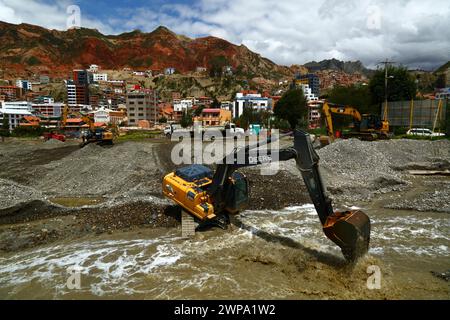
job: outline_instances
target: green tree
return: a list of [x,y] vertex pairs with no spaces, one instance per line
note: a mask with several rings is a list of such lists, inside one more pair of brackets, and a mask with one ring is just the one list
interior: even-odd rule
[[268,111],[262,110],[256,110],[252,108],[244,108],[242,115],[240,116],[238,120],[234,122],[244,129],[248,129],[250,124],[260,124],[265,126],[268,127],[269,117],[271,116]]
[[228,61],[226,57],[222,55],[218,56],[216,56],[211,59],[210,62],[210,77],[221,77],[222,75],[223,68],[227,65],[228,65]]
[[[388,86],[387,95],[388,101],[401,101],[413,99],[416,95],[417,87],[415,79],[408,71],[405,67],[400,67],[390,66],[388,69],[388,76],[393,78],[388,78]],[[373,103],[380,104],[385,101],[385,69],[380,69],[376,71],[369,84],[369,88],[372,98]]]
[[329,92],[328,97],[328,101],[335,104],[346,105],[352,106],[359,110],[361,114],[362,113],[378,113],[379,109],[379,106],[372,103],[372,98],[368,86],[353,85],[348,87],[342,86],[336,86]]
[[194,110],[192,112],[192,117],[199,117],[202,113],[205,108],[205,106],[200,106],[198,107]]
[[5,137],[9,136],[9,115],[7,114],[3,114],[3,118],[2,125],[0,129],[0,136]]
[[220,108],[221,106],[221,104],[216,97],[214,97],[213,102],[211,106],[213,108]]
[[183,128],[186,128],[193,125],[192,110],[184,110],[182,116],[180,123]]
[[291,89],[284,94],[277,104],[274,111],[276,117],[288,121],[292,129],[294,129],[301,124],[306,123],[305,119],[308,113],[307,102],[303,92],[301,89]]
[[163,116],[159,119],[159,123],[167,123],[167,118]]

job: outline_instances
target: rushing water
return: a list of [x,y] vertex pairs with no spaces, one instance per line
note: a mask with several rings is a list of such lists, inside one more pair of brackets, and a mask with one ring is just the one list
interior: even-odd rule
[[[339,250],[323,235],[318,218],[312,205],[306,205],[277,211],[247,211],[236,218],[236,225],[226,232],[216,229],[197,234],[194,239],[186,240],[180,237],[180,229],[144,229],[140,231],[88,237],[74,242],[65,242],[7,255],[0,257],[0,298],[137,298],[160,299],[189,298],[197,299],[234,298],[245,299],[282,298],[449,298],[448,283],[431,275],[431,271],[445,271],[450,269],[450,222],[446,214],[385,210],[382,214],[368,211],[372,221],[372,236],[370,254],[356,266],[350,268],[344,264]],[[374,264],[380,266],[383,276],[382,288],[378,291],[368,290],[366,286],[366,266]],[[80,289],[68,289],[67,282],[69,277],[68,268],[76,266],[80,271]]]

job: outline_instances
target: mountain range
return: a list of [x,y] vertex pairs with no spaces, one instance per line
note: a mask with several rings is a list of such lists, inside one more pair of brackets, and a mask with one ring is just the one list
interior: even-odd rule
[[118,35],[105,35],[96,30],[83,28],[64,31],[49,30],[42,27],[28,24],[11,24],[0,21],[0,69],[14,70],[18,73],[27,71],[65,74],[75,68],[85,68],[92,64],[98,64],[104,69],[120,69],[126,67],[141,70],[161,70],[172,66],[181,73],[195,71],[197,67],[211,68],[213,64],[229,65],[244,75],[275,78],[291,74],[289,68],[280,66],[252,51],[243,45],[235,45],[225,40],[212,36],[193,39],[178,35],[164,27],[160,27],[149,33],[145,33],[138,30]]
[[76,68],[86,68],[92,64],[98,64],[104,69],[111,69],[118,70],[127,67],[137,70],[162,70],[169,67],[174,67],[178,72],[183,73],[195,71],[197,67],[204,67],[208,69],[218,64],[232,66],[237,73],[248,78],[259,77],[270,79],[278,79],[298,73],[313,72],[323,70],[336,70],[348,73],[360,73],[370,78],[374,71],[366,68],[361,61],[342,61],[335,59],[324,60],[319,62],[313,61],[303,65],[281,66],[242,45],[236,45],[222,39],[210,36],[193,39],[175,33],[165,27],[161,26],[149,33],[142,32],[138,30],[117,35],[105,35],[94,29],[81,28],[64,31],[50,30],[39,26],[27,24],[12,24],[0,21],[0,68],[4,74],[12,76],[21,74],[44,73],[55,75],[65,76],[72,70]]

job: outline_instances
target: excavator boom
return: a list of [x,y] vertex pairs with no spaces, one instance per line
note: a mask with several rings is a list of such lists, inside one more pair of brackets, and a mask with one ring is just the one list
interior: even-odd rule
[[178,204],[201,220],[214,219],[224,212],[230,212],[235,213],[244,208],[244,201],[236,202],[236,198],[242,199],[242,192],[248,192],[248,184],[242,174],[236,174],[235,171],[240,168],[280,161],[295,159],[297,167],[300,171],[309,194],[317,212],[325,234],[331,240],[340,247],[346,259],[352,261],[365,254],[368,250],[370,238],[370,221],[367,215],[358,210],[354,211],[334,212],[331,200],[327,195],[318,167],[319,157],[313,148],[309,134],[305,132],[296,130],[294,134],[294,147],[273,151],[269,149],[262,151],[260,147],[273,141],[271,137],[264,142],[254,146],[248,146],[240,150],[236,149],[219,163],[214,174],[209,177],[207,168],[194,165],[167,175],[164,179],[163,186],[163,193]]

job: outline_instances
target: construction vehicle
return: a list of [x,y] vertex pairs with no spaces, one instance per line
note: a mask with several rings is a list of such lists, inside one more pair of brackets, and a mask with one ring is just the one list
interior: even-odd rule
[[114,136],[112,131],[101,127],[96,127],[94,122],[91,117],[87,115],[83,115],[82,120],[84,123],[88,125],[88,130],[82,136],[82,143],[80,143],[80,149],[87,145],[93,143],[100,145],[113,145]]
[[339,137],[346,138],[357,138],[363,140],[367,140],[371,141],[381,139],[387,139],[390,137],[389,128],[389,122],[386,120],[382,120],[380,116],[371,114],[361,114],[355,107],[330,104],[326,101],[323,106],[323,113],[324,113],[327,130],[327,134],[330,140],[333,141],[337,138],[334,130],[333,119],[332,115],[335,114],[350,116],[353,118],[353,122],[351,126],[352,131],[343,134]]
[[332,200],[328,197],[320,175],[318,167],[319,157],[313,147],[310,135],[305,132],[296,130],[294,134],[294,147],[273,151],[260,149],[261,146],[272,143],[276,138],[269,137],[262,143],[238,149],[236,148],[218,164],[215,172],[205,166],[196,164],[181,168],[166,175],[163,180],[162,191],[165,196],[180,206],[200,223],[200,228],[206,225],[218,226],[225,229],[230,222],[229,214],[236,214],[246,208],[249,202],[249,182],[246,176],[236,170],[240,168],[252,166],[278,161],[296,160],[297,167],[301,173],[309,194],[314,205],[326,236],[340,247],[345,258],[350,261],[354,261],[368,251],[370,236],[370,218],[360,210],[333,212]]

